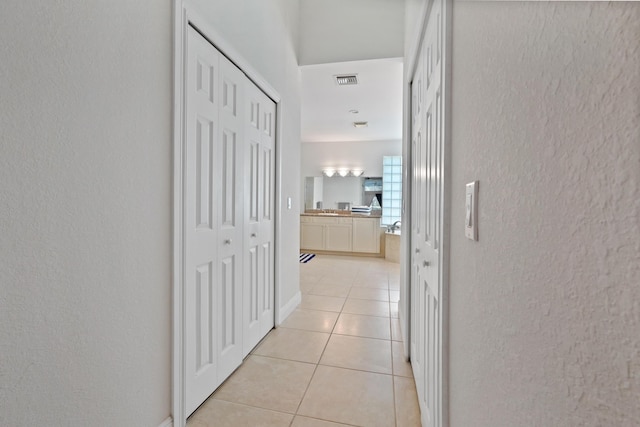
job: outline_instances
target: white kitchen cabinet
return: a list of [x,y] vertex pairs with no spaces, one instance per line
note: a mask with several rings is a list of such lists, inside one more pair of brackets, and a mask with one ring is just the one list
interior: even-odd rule
[[352,223],[352,248],[353,252],[370,253],[380,253],[380,218],[353,218]]
[[309,250],[335,252],[380,254],[380,218],[366,218],[351,216],[341,216],[301,215],[301,250]]
[[308,250],[324,250],[324,241],[325,225],[312,222],[301,222],[301,249]]
[[332,218],[330,222],[326,223],[325,234],[325,250],[329,251],[348,252],[352,252],[352,219],[350,218]]

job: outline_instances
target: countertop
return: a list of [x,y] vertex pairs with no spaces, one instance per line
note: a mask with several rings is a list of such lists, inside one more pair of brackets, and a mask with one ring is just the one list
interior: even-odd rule
[[332,217],[349,217],[372,218],[381,218],[381,211],[373,212],[370,214],[352,213],[351,211],[339,210],[322,211],[318,210],[309,210],[301,214],[301,216],[309,216]]

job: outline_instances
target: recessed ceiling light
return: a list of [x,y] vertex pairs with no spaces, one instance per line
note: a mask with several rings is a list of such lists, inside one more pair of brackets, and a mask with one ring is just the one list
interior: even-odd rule
[[368,127],[368,122],[364,121],[360,122],[353,122],[353,126],[357,128],[361,128]]

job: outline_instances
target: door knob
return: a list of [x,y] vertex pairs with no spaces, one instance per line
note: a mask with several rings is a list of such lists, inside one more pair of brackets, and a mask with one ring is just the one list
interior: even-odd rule
[[418,248],[416,248],[415,251],[416,254],[420,253],[420,249]]
[[251,233],[251,237],[256,237],[256,233]]
[[230,239],[226,239],[224,242],[225,245],[230,245],[232,242],[232,240]]
[[427,261],[424,261],[423,263],[423,267],[427,267],[431,264]]

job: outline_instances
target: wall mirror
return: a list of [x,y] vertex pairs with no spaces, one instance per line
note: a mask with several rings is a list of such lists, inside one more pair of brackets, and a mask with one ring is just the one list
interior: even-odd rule
[[338,176],[330,177],[315,176],[315,177],[305,177],[305,211],[315,209],[348,209],[352,206],[365,205],[370,206],[373,202],[373,207],[382,204],[382,177],[342,177]]

